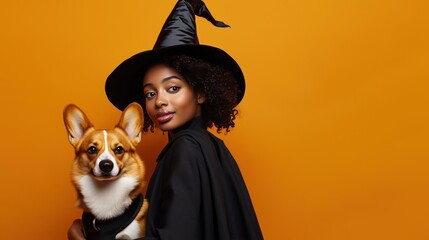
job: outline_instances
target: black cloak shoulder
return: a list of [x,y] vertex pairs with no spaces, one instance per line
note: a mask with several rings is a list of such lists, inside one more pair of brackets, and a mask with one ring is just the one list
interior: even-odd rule
[[249,240],[264,239],[249,195],[240,171],[233,157],[222,141],[203,128],[201,119],[197,118],[175,133],[158,157],[158,163],[150,181],[146,195],[149,201],[149,207],[147,219],[146,239],[155,239],[168,240],[172,239],[185,240]]

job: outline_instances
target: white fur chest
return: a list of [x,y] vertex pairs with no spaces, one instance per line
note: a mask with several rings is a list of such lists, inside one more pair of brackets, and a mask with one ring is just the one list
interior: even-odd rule
[[[113,218],[122,214],[131,204],[132,200],[129,196],[130,192],[134,189],[137,184],[137,182],[135,178],[128,176],[124,176],[107,185],[103,186],[90,176],[82,176],[78,181],[85,205],[90,209],[92,214],[98,219],[103,220]],[[116,239],[134,239],[139,237],[140,227],[135,219],[131,224],[127,226],[124,230],[117,234]]]
[[135,178],[128,176],[124,176],[108,184],[101,184],[91,177],[86,175],[81,177],[78,181],[81,192],[83,196],[83,201],[95,217],[100,220],[106,220],[118,216],[124,212],[125,210],[132,202],[131,198],[129,196],[130,192],[134,189],[137,184],[137,182]]

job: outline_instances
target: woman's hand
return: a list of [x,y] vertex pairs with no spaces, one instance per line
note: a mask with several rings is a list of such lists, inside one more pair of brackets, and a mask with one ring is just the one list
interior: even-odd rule
[[75,219],[77,220],[74,220],[71,226],[68,230],[67,235],[69,240],[85,240],[83,233],[82,221],[79,219]]

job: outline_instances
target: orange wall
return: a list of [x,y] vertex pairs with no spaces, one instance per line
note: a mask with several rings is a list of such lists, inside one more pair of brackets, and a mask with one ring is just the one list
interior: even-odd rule
[[[247,1],[205,0],[214,16],[231,25],[232,29],[217,29],[198,19],[200,42],[226,49],[241,65],[247,78],[247,93],[239,109],[241,113],[237,127],[227,136],[222,135],[239,163],[251,194],[266,239],[316,240],[373,239],[429,239],[429,110],[429,25],[427,0],[375,0],[347,1],[339,0]],[[62,110],[67,103],[75,103],[85,110],[94,124],[103,129],[116,123],[119,113],[104,96],[104,79],[123,60],[135,53],[151,48],[164,21],[175,1],[133,1],[55,1],[41,0],[36,1],[4,1],[0,9],[1,35],[1,79],[0,96],[2,113],[1,124],[1,152],[0,184],[2,195],[0,202],[1,239],[63,239],[70,222],[81,214],[74,206],[75,194],[69,180],[73,151],[67,140],[62,120]],[[156,155],[165,143],[165,135],[145,135],[141,147],[141,153],[151,173]]]

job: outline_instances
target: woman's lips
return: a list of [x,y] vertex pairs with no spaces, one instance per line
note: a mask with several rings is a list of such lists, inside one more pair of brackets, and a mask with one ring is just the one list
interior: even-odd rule
[[174,113],[172,112],[160,112],[156,114],[156,117],[159,123],[165,123],[172,119]]

